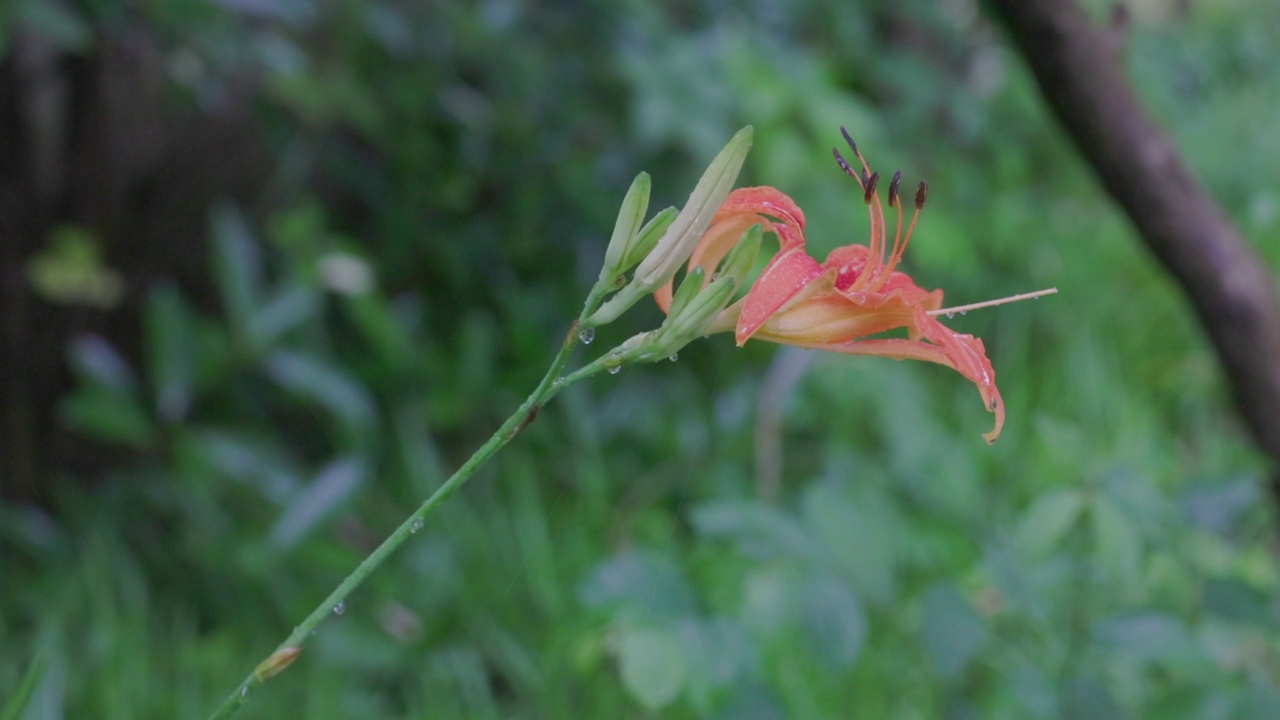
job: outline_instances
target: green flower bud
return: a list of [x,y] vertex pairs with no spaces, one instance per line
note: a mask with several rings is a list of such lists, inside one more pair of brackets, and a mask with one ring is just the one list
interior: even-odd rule
[[662,333],[661,340],[670,347],[664,348],[664,355],[674,352],[690,342],[702,336],[710,325],[732,300],[737,286],[736,280],[729,276],[722,276],[714,281],[701,292],[677,315],[673,314],[670,327]]
[[666,233],[636,270],[634,283],[650,293],[668,281],[687,260],[731,190],[752,143],[753,127],[747,126],[737,133],[711,163],[696,186],[688,201]]
[[[651,293],[668,281],[688,259],[731,190],[751,145],[753,129],[748,125],[737,133],[707,168],[684,207],[669,224],[649,253],[641,260],[630,283],[620,290],[584,322],[584,326],[592,327],[610,323],[646,295]],[[628,259],[634,256],[628,251]],[[643,229],[640,234],[647,235]]]
[[620,271],[624,272],[634,267],[647,257],[674,221],[678,213],[677,209],[673,207],[668,207],[659,212],[639,230],[632,243],[628,246]]
[[623,199],[608,248],[599,279],[601,283],[612,283],[616,277],[631,267],[625,264],[625,259],[632,254],[631,247],[635,242],[647,211],[652,181],[647,173],[642,172],[637,175]]
[[705,272],[701,266],[697,266],[686,275],[673,297],[672,303],[668,311],[668,321],[677,316],[702,290]]
[[738,243],[721,262],[715,277],[732,277],[739,286],[743,284],[754,263],[763,241],[763,225],[755,224],[745,231]]

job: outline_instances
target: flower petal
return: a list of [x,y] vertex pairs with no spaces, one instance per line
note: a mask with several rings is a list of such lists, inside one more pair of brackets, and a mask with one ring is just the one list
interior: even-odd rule
[[[785,248],[769,262],[746,296],[739,318],[735,334],[736,343],[741,346],[779,310],[808,284],[825,273],[822,266],[805,252],[802,235],[798,242],[785,236],[792,235],[790,227],[779,224],[775,228]],[[787,247],[789,239],[791,247]]]

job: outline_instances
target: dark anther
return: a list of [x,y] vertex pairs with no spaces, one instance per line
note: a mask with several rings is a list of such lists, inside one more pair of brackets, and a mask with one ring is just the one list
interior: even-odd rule
[[856,144],[844,126],[840,126],[840,130],[842,135],[855,155],[858,155],[858,150]]
[[888,204],[891,208],[894,206],[897,199],[899,187],[901,179],[901,171],[896,171],[892,179],[888,192]]
[[875,192],[877,183],[879,178],[879,173],[875,172],[866,178],[864,185],[864,201],[868,204],[870,203]]
[[854,171],[836,148],[833,148],[833,154],[835,159],[842,170],[848,175],[859,181],[860,185],[862,185],[863,181],[859,173]]
[[927,192],[928,186],[926,182],[921,181],[918,187],[915,199],[915,202],[917,210],[922,209],[927,198]]

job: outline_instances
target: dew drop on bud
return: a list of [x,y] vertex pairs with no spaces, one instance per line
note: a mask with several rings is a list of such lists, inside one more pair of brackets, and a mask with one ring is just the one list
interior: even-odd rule
[[590,344],[595,338],[595,328],[584,328],[578,334],[579,340],[584,344]]
[[343,615],[346,610],[344,602],[338,602],[333,608],[333,612],[337,615]]
[[609,374],[618,374],[621,370],[621,365],[617,365],[609,368],[608,369]]
[[673,354],[669,356],[668,360],[672,362],[676,362],[678,359],[678,355],[677,353],[673,353]]
[[424,523],[423,519],[419,518],[412,523],[411,528],[411,533],[415,533],[422,529]]

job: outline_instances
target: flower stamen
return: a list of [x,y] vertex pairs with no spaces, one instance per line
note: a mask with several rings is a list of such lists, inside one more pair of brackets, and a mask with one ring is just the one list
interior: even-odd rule
[[987,308],[1024,300],[1034,299],[1059,292],[1057,287],[1053,287],[1037,291],[1010,296],[998,299],[928,311],[926,314],[932,316],[946,315],[949,317],[957,313],[964,314],[971,310]]

